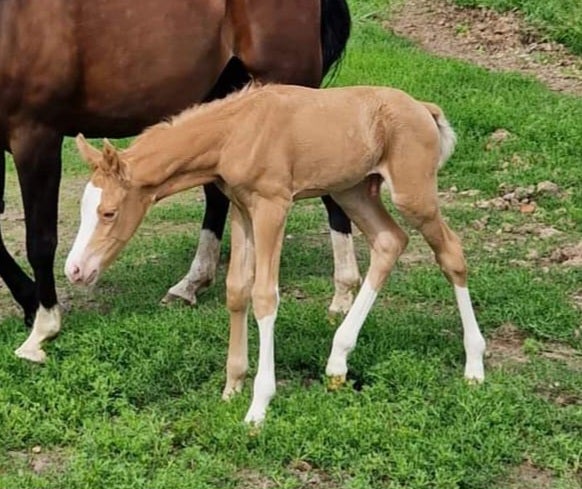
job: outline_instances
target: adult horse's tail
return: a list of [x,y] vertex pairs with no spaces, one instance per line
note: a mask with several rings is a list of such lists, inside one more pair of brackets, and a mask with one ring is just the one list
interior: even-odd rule
[[344,54],[345,48],[350,35],[351,25],[351,21],[349,9],[346,0],[321,0],[321,38],[323,66],[323,76],[331,72],[332,78],[336,74],[339,62]]

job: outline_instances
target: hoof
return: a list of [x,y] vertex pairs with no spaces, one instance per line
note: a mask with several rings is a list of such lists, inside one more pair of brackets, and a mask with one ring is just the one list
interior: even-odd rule
[[480,385],[484,382],[484,378],[482,377],[480,378],[472,376],[472,377],[465,376],[465,380],[468,385]]
[[265,411],[256,411],[258,412],[249,411],[245,417],[244,422],[250,427],[251,431],[250,433],[255,432],[254,434],[257,435],[259,433],[261,425],[264,421],[266,415]]
[[354,297],[352,293],[350,293],[343,296],[334,296],[331,304],[328,309],[328,316],[345,316],[349,311],[353,302]]
[[168,292],[161,301],[161,304],[165,306],[174,305],[185,305],[191,307],[196,306],[197,302],[196,296],[188,297],[183,296],[174,294],[175,293]]
[[41,349],[33,350],[35,349],[28,349],[20,348],[15,351],[15,355],[20,358],[36,363],[43,364],[46,360],[46,353]]
[[484,382],[485,377],[484,368],[482,363],[477,363],[470,365],[466,366],[464,374],[464,377],[468,384],[474,385],[475,384],[480,384]]
[[226,385],[224,389],[222,394],[222,398],[225,402],[229,400],[234,396],[238,394],[242,391],[244,383],[245,382],[241,380],[236,382],[232,385]]
[[342,386],[346,384],[346,376],[344,375],[336,375],[334,376],[328,376],[327,379],[327,390],[330,391],[334,391],[339,390]]
[[328,323],[329,323],[331,327],[337,328],[342,322],[345,316],[346,315],[342,312],[336,311],[332,311],[331,308],[328,311],[327,317]]

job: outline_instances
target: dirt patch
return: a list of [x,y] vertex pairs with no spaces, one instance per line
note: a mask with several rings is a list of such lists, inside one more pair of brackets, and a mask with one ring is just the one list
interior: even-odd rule
[[34,446],[31,450],[26,452],[22,451],[8,451],[8,458],[22,470],[29,470],[38,475],[42,475],[48,473],[56,473],[64,471],[68,458],[64,450],[60,449],[45,450],[38,446]]
[[553,476],[550,472],[534,466],[531,462],[527,461],[518,466],[512,471],[507,479],[503,481],[502,487],[506,489],[553,489],[555,480]]
[[[298,460],[291,463],[286,471],[290,475],[296,480],[297,485],[292,486],[301,489],[340,489],[345,486],[339,482],[335,481],[325,472],[319,469],[315,468],[309,463],[303,460]],[[281,483],[254,470],[245,469],[238,472],[238,482],[236,486],[237,489],[272,489],[281,487]]]
[[516,12],[499,13],[487,8],[461,8],[444,0],[407,0],[397,8],[385,26],[399,35],[410,38],[418,43],[425,49],[440,55],[469,61],[489,69],[503,71],[518,71],[535,77],[554,90],[582,95],[582,59],[572,54],[563,46],[554,42],[546,42],[541,35],[524,21],[523,16]]
[[562,407],[574,405],[578,406],[582,405],[582,399],[579,393],[563,388],[559,382],[553,382],[546,385],[541,385],[536,388],[536,392],[542,397],[556,405]]
[[492,335],[487,341],[487,345],[486,362],[489,366],[494,368],[503,366],[509,363],[518,364],[526,363],[528,360],[523,348],[526,337],[526,334],[511,323],[505,323],[495,330]]
[[475,202],[474,206],[480,209],[491,209],[500,211],[505,210],[518,210],[523,214],[531,214],[537,209],[538,205],[535,199],[542,197],[549,196],[560,198],[564,196],[563,192],[559,188],[555,183],[548,181],[544,181],[532,186],[523,187],[505,183],[500,184],[498,188],[498,196],[491,199],[481,200]]
[[553,251],[549,258],[551,262],[560,264],[564,266],[573,267],[582,267],[582,240],[578,244],[559,248]]
[[546,343],[543,343],[538,354],[544,358],[565,363],[571,370],[582,371],[582,353],[567,345],[554,342],[550,342]]

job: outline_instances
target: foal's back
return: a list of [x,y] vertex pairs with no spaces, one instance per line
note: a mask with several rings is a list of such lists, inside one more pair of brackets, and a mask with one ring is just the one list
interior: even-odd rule
[[387,167],[402,153],[418,153],[438,155],[439,137],[435,121],[426,106],[400,90],[383,87],[347,87],[321,90],[294,86],[272,85],[257,89],[258,93],[250,94],[248,108],[252,114],[244,113],[245,122],[239,133],[237,153],[241,154],[240,141],[245,141],[244,146],[253,146],[243,151],[253,156],[249,175],[258,180],[258,175],[270,176],[277,186],[291,187],[294,198],[308,197],[351,188],[371,173],[377,173],[381,164]]

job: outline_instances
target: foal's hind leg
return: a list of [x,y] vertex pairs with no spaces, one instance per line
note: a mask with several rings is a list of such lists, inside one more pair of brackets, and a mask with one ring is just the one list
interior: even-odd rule
[[393,200],[395,205],[410,223],[419,230],[433,250],[437,261],[446,277],[453,285],[463,327],[466,359],[464,378],[480,382],[484,380],[484,373],[483,356],[485,349],[485,342],[476,320],[467,285],[467,269],[460,240],[442,219],[438,206],[436,189],[432,183],[420,197],[418,191],[413,195],[405,193],[398,193],[398,187],[394,186]]
[[352,306],[344,320],[334,335],[332,350],[326,368],[326,373],[330,378],[330,388],[336,388],[345,381],[347,370],[347,358],[349,354],[355,347],[360,330],[371,308],[382,285],[389,274],[394,264],[407,245],[408,240],[407,236],[387,212],[378,195],[371,195],[366,181],[354,188],[333,196],[359,228],[366,237],[370,246],[370,265],[364,282]]

